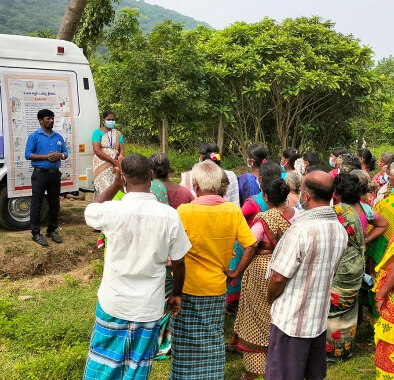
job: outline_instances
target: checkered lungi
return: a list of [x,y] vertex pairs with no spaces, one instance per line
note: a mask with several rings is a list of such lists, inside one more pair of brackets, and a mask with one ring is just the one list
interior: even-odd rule
[[224,379],[225,356],[224,333],[224,329],[225,295],[219,296],[194,296],[183,294],[182,307],[180,314],[172,320],[172,361],[169,379],[174,380],[220,380]]
[[152,361],[157,349],[158,333],[160,324],[160,320],[149,322],[133,322],[115,318],[103,311],[98,302],[96,310],[96,319],[92,334],[84,376],[84,380],[103,380],[107,379],[128,380],[143,380],[148,379],[151,369]]

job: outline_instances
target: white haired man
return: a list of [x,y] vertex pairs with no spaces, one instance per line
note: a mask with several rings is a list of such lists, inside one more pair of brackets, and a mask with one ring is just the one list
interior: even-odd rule
[[[185,257],[186,274],[183,292],[182,311],[173,320],[172,362],[169,378],[175,380],[224,379],[225,354],[224,337],[224,320],[226,285],[226,281],[238,278],[243,272],[254,257],[256,244],[256,239],[250,230],[240,209],[233,202],[227,202],[218,194],[223,176],[222,170],[209,159],[195,165],[192,170],[193,186],[198,197],[190,203],[179,206],[178,211],[192,246]],[[235,272],[227,269],[233,252],[233,245],[237,239],[246,248],[241,261]]]

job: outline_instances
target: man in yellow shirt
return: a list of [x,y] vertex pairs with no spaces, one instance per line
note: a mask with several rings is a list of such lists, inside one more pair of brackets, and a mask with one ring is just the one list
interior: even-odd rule
[[[227,202],[217,194],[221,184],[223,172],[214,162],[207,160],[193,166],[192,172],[193,185],[198,198],[188,204],[180,205],[178,212],[192,246],[185,257],[186,275],[183,290],[182,312],[173,320],[172,364],[169,378],[173,380],[223,379],[225,362],[224,329],[224,320],[226,281],[235,279],[241,275],[255,255],[256,239],[250,230],[240,209],[233,203]],[[246,248],[240,263],[235,271],[228,270],[229,264],[233,251],[233,247],[236,240]]]

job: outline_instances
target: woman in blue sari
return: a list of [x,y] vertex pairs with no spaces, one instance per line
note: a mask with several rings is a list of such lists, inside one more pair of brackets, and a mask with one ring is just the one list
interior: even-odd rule
[[267,152],[265,148],[261,145],[257,144],[253,144],[248,148],[247,153],[247,165],[251,170],[251,172],[245,173],[238,177],[239,194],[240,202],[240,206],[242,207],[246,200],[248,198],[254,195],[256,195],[260,192],[259,181],[259,169],[262,163],[266,162]]

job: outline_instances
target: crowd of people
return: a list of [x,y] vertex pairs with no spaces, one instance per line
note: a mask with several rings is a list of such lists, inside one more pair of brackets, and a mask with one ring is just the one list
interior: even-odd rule
[[[391,270],[394,266],[394,152],[385,152],[380,156],[378,172],[371,178],[375,168],[375,159],[367,148],[358,149],[353,155],[342,147],[332,149],[328,162],[333,169],[327,174],[315,151],[302,154],[294,147],[282,151],[280,165],[268,160],[267,150],[256,143],[248,148],[246,163],[250,171],[237,177],[234,172],[222,169],[218,145],[211,142],[201,143],[199,161],[190,171],[183,173],[180,186],[170,179],[170,162],[164,153],[156,153],[148,158],[138,154],[124,155],[124,138],[114,127],[116,123],[113,112],[103,113],[103,124],[93,135],[95,199],[85,210],[86,224],[102,232],[99,241],[105,248],[104,273],[99,291],[95,322],[85,372],[85,379],[145,379],[149,377],[152,360],[172,356],[169,379],[224,379],[225,350],[242,353],[244,369],[241,379],[324,379],[328,362],[351,358],[357,327],[363,320],[363,306],[367,308],[369,320],[375,327],[377,379],[394,377],[394,367],[391,357],[394,353],[394,276]],[[28,138],[25,155],[33,164],[31,228],[33,240],[44,247],[49,244],[40,232],[39,213],[44,193],[48,192],[50,217],[46,236],[59,244],[63,241],[56,231],[59,208],[60,179],[59,162],[67,158],[67,150],[61,136],[53,132],[54,114],[49,110],[41,110],[37,115],[41,128]],[[224,346],[224,312],[236,314],[231,344]],[[52,144],[60,145],[54,154]]]
[[[357,327],[363,321],[364,309],[375,330],[377,379],[394,378],[394,273],[394,167],[394,152],[381,153],[378,170],[375,174],[375,159],[367,148],[358,149],[352,154],[342,147],[333,149],[327,162],[333,169],[327,174],[316,151],[301,153],[296,148],[286,148],[281,155],[280,164],[268,160],[267,150],[257,143],[248,147],[246,164],[250,170],[237,178],[234,172],[221,169],[221,156],[216,142],[201,143],[199,161],[190,171],[183,173],[180,185],[170,179],[171,169],[168,157],[163,153],[155,153],[148,158],[138,154],[124,155],[124,138],[114,127],[116,123],[113,112],[104,112],[102,126],[92,134],[95,198],[85,211],[86,224],[102,232],[98,243],[105,246],[104,273],[98,293],[96,316],[85,371],[85,379],[148,379],[153,360],[172,356],[169,378],[175,380],[224,379],[225,350],[243,354],[244,371],[240,379],[324,379],[328,361],[348,360],[352,355]],[[53,131],[54,113],[44,108],[37,116],[41,128],[29,136],[24,156],[33,162],[31,228],[33,241],[45,247],[49,244],[40,231],[40,210],[45,191],[49,200],[49,220],[46,237],[58,243],[63,241],[56,231],[58,224],[61,161],[68,157],[63,137]],[[234,332],[230,344],[224,345],[224,317],[226,312],[235,315]]]
[[[328,160],[332,169],[328,174],[315,151],[301,153],[295,148],[287,148],[282,152],[280,164],[268,160],[267,150],[257,143],[248,148],[246,164],[250,170],[237,178],[234,172],[221,169],[221,157],[217,144],[210,142],[201,143],[198,162],[190,171],[183,173],[180,186],[170,179],[170,161],[164,153],[156,153],[148,158],[138,154],[125,155],[121,133],[113,133],[114,113],[105,113],[102,126],[94,135],[96,198],[85,210],[86,224],[104,233],[106,250],[103,279],[98,294],[96,317],[85,372],[85,379],[148,379],[153,359],[171,356],[170,380],[224,379],[225,350],[242,353],[244,369],[241,379],[324,379],[328,362],[349,359],[352,355],[356,332],[366,310],[371,323],[375,325],[377,377],[394,376],[394,365],[390,358],[394,353],[394,276],[391,270],[394,265],[394,153],[388,152],[381,154],[378,172],[371,178],[375,168],[375,159],[367,148],[360,149],[352,154],[342,147],[333,149]],[[235,315],[234,330],[230,345],[224,344],[224,317],[226,312]]]

